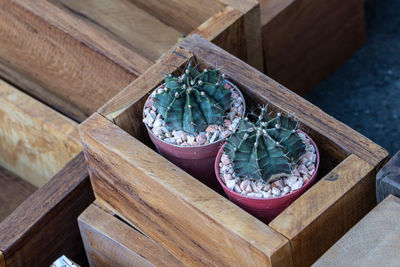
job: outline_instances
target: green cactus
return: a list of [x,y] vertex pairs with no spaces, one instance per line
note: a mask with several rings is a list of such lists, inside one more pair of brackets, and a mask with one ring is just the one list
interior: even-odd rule
[[172,130],[183,130],[191,134],[195,134],[205,130],[209,124],[221,124],[225,113],[230,107],[232,100],[231,91],[223,86],[223,79],[218,70],[205,70],[201,73],[194,67],[189,64],[185,71],[182,79],[170,75],[164,78],[165,88],[162,92],[156,94],[154,98],[154,105],[157,109],[159,113],[163,116],[167,129]]
[[224,151],[230,158],[236,175],[240,178],[249,178],[258,180],[262,180],[267,183],[272,182],[278,178],[290,174],[293,166],[306,151],[305,146],[297,131],[297,124],[294,120],[279,113],[273,118],[269,116],[265,108],[262,108],[257,120],[255,123],[250,122],[246,117],[239,122],[238,130],[228,138]]

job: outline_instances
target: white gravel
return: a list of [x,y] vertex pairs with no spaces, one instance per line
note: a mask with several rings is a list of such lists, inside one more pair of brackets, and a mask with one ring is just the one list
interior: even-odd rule
[[233,102],[229,111],[227,113],[222,125],[213,124],[208,126],[206,130],[195,135],[191,135],[183,131],[170,131],[165,127],[165,123],[161,114],[159,114],[153,104],[153,99],[156,93],[160,92],[165,86],[164,84],[160,85],[157,89],[153,91],[145,105],[143,113],[144,117],[143,121],[157,137],[166,142],[171,144],[183,146],[193,146],[204,145],[216,142],[227,137],[235,131],[241,118],[243,117],[245,110],[244,100],[238,92],[236,88],[229,82],[227,82],[224,87],[231,90]]
[[315,171],[316,161],[316,153],[314,147],[310,141],[303,133],[299,133],[299,134],[306,146],[306,153],[301,157],[288,177],[283,177],[270,184],[265,184],[264,182],[248,179],[242,180],[237,177],[236,176],[233,170],[231,161],[228,155],[223,154],[219,163],[219,170],[222,181],[226,184],[229,189],[246,196],[256,198],[270,198],[283,196],[301,188],[312,176]]

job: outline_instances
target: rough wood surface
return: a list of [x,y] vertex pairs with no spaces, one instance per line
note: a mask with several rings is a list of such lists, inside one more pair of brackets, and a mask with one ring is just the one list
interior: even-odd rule
[[164,248],[154,241],[136,230],[127,224],[96,205],[92,204],[79,216],[78,221],[81,234],[90,266],[182,266],[182,264]]
[[[63,254],[74,260],[84,257],[84,250],[79,231],[77,222],[77,218],[82,211],[95,199],[91,188],[83,153],[81,153],[65,166],[61,171],[42,187],[37,190],[0,224],[0,251],[3,251],[7,266],[48,266],[56,259]],[[77,260],[79,264],[85,263]]]
[[0,223],[4,219],[16,208],[38,188],[25,181],[19,177],[1,167],[0,168],[0,186],[1,190],[0,199]]
[[[155,0],[134,0],[135,4],[144,10],[156,17],[161,21],[168,25],[170,25],[179,31],[185,34],[188,34],[205,21],[220,11],[225,7],[221,0],[214,1],[206,0]],[[251,1],[246,0],[242,2],[248,3]]]
[[77,123],[58,113],[29,96],[23,93],[1,80],[0,81],[0,165],[9,170],[28,182],[38,187],[44,184],[60,170],[75,156],[82,150],[77,129]]
[[51,0],[51,2],[56,4],[82,19],[93,27],[103,32],[113,39],[133,50],[144,57],[152,61],[156,61],[165,51],[175,44],[182,35],[178,30],[162,22],[157,18],[136,6],[133,1],[127,0],[115,0],[111,1],[105,0],[83,0],[79,1],[69,0]]
[[82,139],[86,146],[85,155],[90,165],[90,170],[98,179],[91,179],[92,185],[96,193],[96,198],[100,198],[107,202],[119,213],[141,228],[150,237],[166,248],[177,258],[185,264],[194,265],[249,265],[262,266],[269,265],[284,266],[291,265],[290,248],[287,240],[265,225],[181,170],[144,145],[98,114],[94,114],[80,126]]
[[340,266],[395,266],[399,266],[400,236],[400,226],[399,222],[400,212],[400,199],[390,195],[358,223],[320,258],[313,266],[317,267]]
[[261,18],[266,74],[300,95],[304,95],[319,83],[341,64],[351,56],[365,41],[364,0],[350,0],[346,1],[336,0],[327,1],[313,0],[260,0]]
[[264,67],[261,36],[260,15],[259,5],[255,5],[244,13],[230,6],[228,6],[205,22],[193,31],[192,34],[198,34],[208,40],[212,40],[213,43],[221,47],[230,53],[247,62],[252,66],[261,71],[264,71]]
[[282,234],[290,240],[292,249],[294,266],[309,266],[314,262],[342,236],[376,205],[374,181],[375,176],[374,167],[354,155],[351,155],[334,169],[319,181],[309,190],[298,199],[269,224],[273,229]]
[[1,250],[0,252],[0,267],[6,267],[4,256],[3,252]]
[[[91,114],[121,89],[128,84],[149,67],[152,63],[134,52],[113,41],[104,34],[45,0],[39,0],[34,2],[23,0],[8,0],[0,2],[0,22],[2,26],[0,30],[0,63],[7,66],[34,83],[47,90],[58,99],[58,109],[61,100],[67,103],[61,106],[65,114],[74,114],[72,107],[79,110],[87,116]],[[40,99],[50,100],[46,93],[36,87],[28,88],[21,86]]]
[[376,179],[376,194],[378,203],[384,200],[387,196],[391,194],[397,197],[400,197],[400,150],[388,162],[377,174]]

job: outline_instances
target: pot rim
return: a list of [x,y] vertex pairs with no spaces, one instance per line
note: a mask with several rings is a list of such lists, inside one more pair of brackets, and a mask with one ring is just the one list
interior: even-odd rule
[[[161,139],[153,133],[146,123],[142,122],[145,126],[149,134],[153,136],[158,140],[163,143],[174,147],[185,148],[199,148],[217,144],[226,141],[226,137],[212,143],[200,145],[192,146],[184,146],[168,143]],[[245,99],[242,93],[238,87],[232,82],[226,78],[222,81],[224,82],[224,81],[230,84],[238,93],[242,99],[243,101],[244,108],[244,112],[241,118],[245,118],[244,117],[246,113],[246,106]],[[148,101],[151,96],[151,93],[146,100],[144,107],[146,105]],[[143,107],[142,117],[144,118],[144,109]],[[159,86],[158,87],[153,90],[156,90]]]
[[291,192],[290,193],[283,196],[276,197],[264,198],[249,197],[245,195],[240,194],[234,191],[227,187],[225,183],[222,180],[219,173],[219,168],[220,170],[219,164],[226,142],[222,145],[218,152],[214,165],[215,174],[219,182],[223,188],[224,190],[228,190],[231,193],[236,197],[237,197],[254,200],[263,201],[268,201],[287,198],[288,197],[293,195],[297,193],[303,188],[307,186],[314,181],[318,172],[320,161],[320,156],[318,148],[315,142],[314,141],[308,134],[301,130],[298,130],[298,132],[304,133],[306,137],[310,140],[312,145],[314,146],[316,153],[316,163],[315,170],[313,174],[309,180],[300,188]]

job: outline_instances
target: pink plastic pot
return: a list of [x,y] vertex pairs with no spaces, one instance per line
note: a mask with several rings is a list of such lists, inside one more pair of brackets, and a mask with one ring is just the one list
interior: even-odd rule
[[[211,144],[195,146],[180,146],[168,143],[160,139],[151,131],[147,125],[146,126],[148,133],[158,152],[164,157],[187,172],[188,173],[209,187],[216,191],[222,192],[215,176],[214,170],[213,166],[214,166],[215,159],[219,149],[225,141],[225,138],[219,141]],[[224,81],[234,87],[244,101],[243,95],[235,85],[228,81]]]
[[163,141],[154,135],[146,125],[150,138],[155,145],[157,150],[161,155],[181,168],[203,183],[215,190],[220,188],[216,179],[213,167],[217,153],[224,141],[224,139],[212,144],[197,146],[186,146],[186,147],[174,145]]
[[314,141],[306,134],[307,138],[311,140],[311,144],[315,147],[316,153],[316,166],[314,174],[312,176],[301,188],[281,197],[271,198],[265,199],[248,197],[235,192],[227,187],[220,177],[219,172],[219,165],[223,151],[224,146],[222,146],[218,152],[214,166],[217,179],[230,200],[248,212],[262,221],[268,223],[271,221],[307,190],[311,187],[316,178],[318,172],[320,157],[318,149]]

